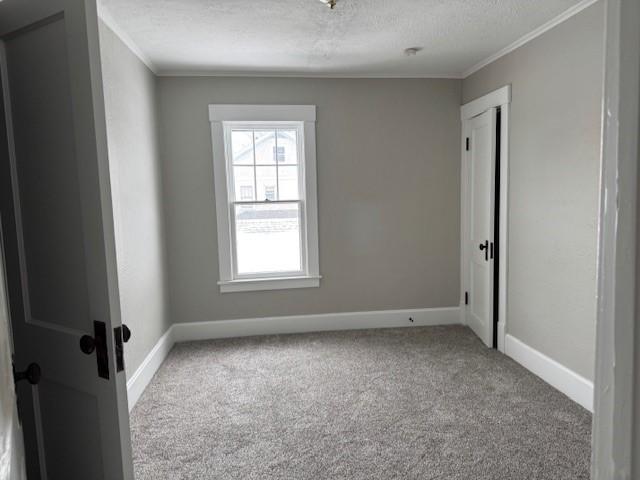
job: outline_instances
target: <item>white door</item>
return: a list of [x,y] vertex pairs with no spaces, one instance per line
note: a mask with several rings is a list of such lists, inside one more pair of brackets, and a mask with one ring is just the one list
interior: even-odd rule
[[466,271],[466,282],[468,295],[467,322],[470,327],[487,346],[493,346],[493,324],[494,256],[498,253],[494,251],[495,166],[496,156],[496,109],[492,108],[484,113],[465,122],[464,129],[468,144],[465,153],[465,170],[467,174],[467,200],[468,223],[465,229]]
[[42,374],[35,386],[24,380],[17,384],[19,410],[22,418],[29,478],[56,479],[133,479],[125,379],[121,357],[121,333],[106,136],[95,0],[4,0],[0,2],[0,57],[2,97],[0,128],[0,193],[7,278],[15,352],[15,370],[26,371],[30,364],[38,365]]

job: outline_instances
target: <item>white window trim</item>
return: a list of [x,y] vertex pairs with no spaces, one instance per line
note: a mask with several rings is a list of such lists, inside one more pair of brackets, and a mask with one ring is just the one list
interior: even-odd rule
[[[315,134],[316,110],[315,105],[209,105],[209,117],[211,126],[218,242],[219,271],[220,277],[219,286],[222,293],[233,292],[319,287],[321,277],[319,271],[316,157],[316,138]],[[232,237],[232,223],[228,202],[227,161],[225,151],[224,122],[302,122],[304,166],[302,175],[305,189],[304,216],[306,226],[303,230],[303,248],[306,252],[306,274],[299,276],[285,276],[235,279],[231,241]]]

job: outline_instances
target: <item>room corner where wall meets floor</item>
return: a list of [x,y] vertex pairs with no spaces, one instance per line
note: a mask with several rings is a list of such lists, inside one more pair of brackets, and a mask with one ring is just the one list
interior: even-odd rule
[[446,308],[337,313],[331,314],[305,315],[247,319],[224,320],[204,322],[178,323],[171,326],[160,339],[128,380],[129,408],[131,410],[175,344],[182,342],[263,335],[271,335],[383,328],[452,325],[461,323],[460,307]]
[[[201,322],[172,325],[160,339],[127,382],[129,409],[133,408],[176,343],[265,335],[295,334],[328,331],[345,331],[349,330],[452,325],[463,325],[463,318],[460,307],[447,308],[327,314]],[[589,411],[593,411],[593,383],[511,336],[507,336],[505,348],[506,354]]]

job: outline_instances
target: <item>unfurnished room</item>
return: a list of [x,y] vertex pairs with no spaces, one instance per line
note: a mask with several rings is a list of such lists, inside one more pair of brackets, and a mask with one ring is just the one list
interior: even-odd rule
[[629,480],[640,478],[640,331],[637,325],[638,132],[640,81],[640,3],[631,0],[0,0],[0,480],[404,479],[445,480]]

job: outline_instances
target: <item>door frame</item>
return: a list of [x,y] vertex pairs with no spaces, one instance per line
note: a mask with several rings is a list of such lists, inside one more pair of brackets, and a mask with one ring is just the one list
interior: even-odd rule
[[640,441],[640,330],[637,325],[639,311],[638,295],[640,264],[640,248],[637,244],[638,210],[638,141],[640,101],[640,59],[637,54],[640,43],[640,4],[635,0],[606,0],[606,34],[603,110],[602,154],[599,221],[598,226],[597,317],[593,428],[592,433],[592,480],[626,480],[640,475],[639,445]]
[[496,255],[498,262],[498,330],[497,335],[498,343],[497,347],[500,352],[504,353],[507,316],[507,279],[508,265],[507,261],[508,243],[508,232],[509,138],[509,109],[511,101],[511,85],[506,85],[474,100],[461,106],[461,120],[463,124],[461,139],[461,228],[460,303],[463,323],[466,323],[466,304],[465,293],[468,289],[467,264],[470,258],[465,239],[470,217],[467,201],[469,194],[468,170],[466,162],[466,132],[464,128],[464,122],[492,108],[500,108],[500,137],[499,154],[500,158],[499,173],[500,183],[495,185],[500,191],[499,203],[500,201],[498,221],[499,231],[498,247]]

